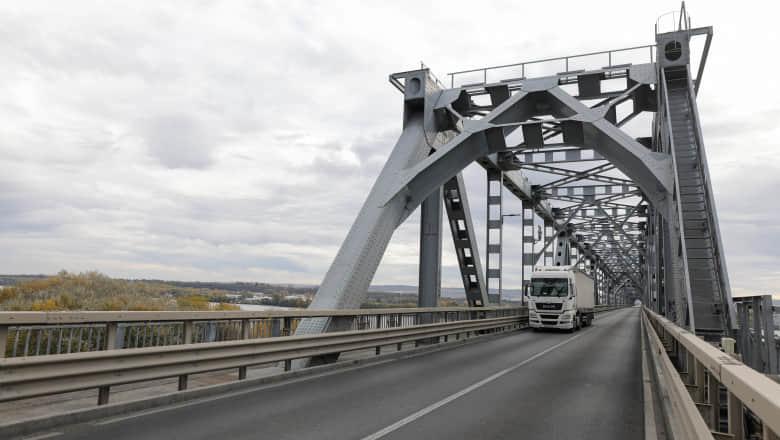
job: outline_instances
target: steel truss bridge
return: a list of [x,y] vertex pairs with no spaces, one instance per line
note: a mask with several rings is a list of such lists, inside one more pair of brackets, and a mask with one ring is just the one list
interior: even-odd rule
[[[393,74],[389,80],[403,95],[403,130],[308,310],[252,312],[0,312],[0,438],[132,439],[137,438],[353,438],[366,440],[424,438],[777,439],[780,432],[780,341],[774,338],[771,296],[732,299],[696,102],[712,37],[712,27],[693,28],[683,6],[670,30],[656,26],[656,44],[456,72],[444,84],[426,68]],[[537,265],[576,266],[592,275],[597,298],[595,325],[574,334],[528,332],[528,308],[501,304],[505,216],[520,216],[523,281]],[[395,229],[420,208],[419,308],[359,310]],[[444,224],[451,230],[468,307],[439,307]],[[475,162],[486,170],[486,245],[479,247],[462,171]],[[521,201],[521,213],[505,215],[504,204],[511,196]]]
[[[425,68],[390,75],[390,82],[404,95],[403,131],[324,279],[311,307],[320,308],[357,308],[361,304],[395,229],[419,207],[421,212],[419,276],[420,306],[435,306],[440,293],[443,212],[452,235],[468,304],[477,307],[497,303],[502,280],[503,198],[515,197],[522,202],[522,264],[525,280],[535,264],[576,265],[592,274],[600,303],[611,304],[641,299],[651,308],[714,342],[736,328],[730,289],[696,101],[712,37],[712,27],[692,28],[685,13],[671,32],[662,32],[656,27],[656,44],[451,73],[448,88]],[[474,162],[484,167],[487,181],[487,243],[484,269],[461,171]],[[333,327],[327,319],[302,322],[299,333],[318,333]],[[542,229],[543,250],[533,252],[536,229]],[[695,54],[690,43],[696,38],[703,40],[703,50]],[[552,70],[552,74],[531,77],[530,72]]]

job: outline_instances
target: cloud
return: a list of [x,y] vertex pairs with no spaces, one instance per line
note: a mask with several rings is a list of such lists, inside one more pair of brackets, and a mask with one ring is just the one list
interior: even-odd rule
[[[482,6],[479,23],[463,11],[469,4],[404,1],[389,3],[322,3],[298,1],[196,2],[166,1],[117,6],[114,2],[85,3],[9,2],[0,6],[0,68],[4,75],[0,89],[0,235],[0,266],[4,272],[47,272],[97,269],[119,277],[319,283],[402,130],[402,96],[386,82],[389,73],[416,68],[422,58],[446,82],[447,71],[650,43],[655,18],[665,11],[652,3],[632,5],[632,13],[597,30],[585,23],[595,10],[622,9],[621,2],[572,2],[551,18],[548,5],[495,1]],[[771,291],[780,279],[774,265],[780,254],[774,222],[780,213],[774,200],[780,181],[775,155],[778,111],[770,98],[780,92],[779,84],[750,79],[734,83],[734,53],[751,61],[751,72],[775,72],[778,62],[764,53],[766,47],[749,41],[778,42],[772,11],[758,15],[721,5],[694,1],[687,4],[699,25],[715,25],[716,33],[698,101],[732,285],[740,291]],[[374,281],[381,284],[416,283],[419,222],[413,214],[395,235]],[[476,165],[464,170],[478,235],[484,238],[484,172]],[[519,282],[519,227],[508,218],[505,263],[506,285],[515,289]],[[449,231],[444,234],[444,285],[460,286]],[[504,212],[518,212],[520,203],[509,200]],[[571,35],[555,33],[549,25],[552,20]]]
[[144,137],[150,153],[163,165],[169,168],[191,168],[200,169],[205,168],[212,164],[212,151],[215,146],[214,136],[204,129],[203,125],[193,118],[183,114],[156,117],[149,122],[144,130]]

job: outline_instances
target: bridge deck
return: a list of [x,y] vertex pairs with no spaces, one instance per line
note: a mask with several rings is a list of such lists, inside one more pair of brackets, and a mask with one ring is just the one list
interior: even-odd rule
[[286,439],[415,438],[543,438],[556,439],[589,438],[610,439],[641,438],[643,422],[641,363],[639,343],[639,308],[605,314],[592,327],[575,334],[522,332],[455,349],[436,352],[391,362],[272,385],[247,393],[169,408],[164,408],[68,428],[60,438],[99,439],[245,439],[268,438]]

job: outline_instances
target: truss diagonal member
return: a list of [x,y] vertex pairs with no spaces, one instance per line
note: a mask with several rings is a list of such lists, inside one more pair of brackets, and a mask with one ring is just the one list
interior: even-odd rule
[[638,205],[627,215],[625,220],[619,223],[612,218],[611,216],[607,215],[606,218],[612,225],[615,231],[616,231],[622,235],[628,240],[630,245],[637,250],[638,250],[641,255],[646,258],[647,256],[645,252],[640,248],[638,244],[634,238],[627,234],[623,227],[626,223],[629,218],[631,218],[636,211],[639,205]]
[[[604,229],[599,235],[595,241],[591,245],[592,249],[598,245],[602,240],[606,236],[611,234],[612,230]],[[627,270],[632,267],[631,265],[623,254],[623,252],[618,252],[619,257],[623,262]],[[641,287],[641,285],[635,277],[627,272],[626,272],[637,287]],[[629,217],[627,216],[623,221],[618,224],[621,229],[627,221]]]
[[485,274],[483,270],[470,209],[464,180],[461,173],[459,173],[443,185],[443,191],[444,203],[455,248],[467,301],[470,306],[483,306],[489,304],[485,282]]
[[599,173],[609,171],[615,168],[614,164],[607,163],[581,171],[574,171],[551,167],[548,171],[541,167],[535,169],[544,172],[552,172],[569,176],[548,183],[541,186],[540,189],[544,189],[564,185],[582,180],[590,180],[611,183],[615,185],[629,185],[633,182],[622,179],[604,176],[600,176]]
[[[428,155],[430,148],[425,140],[424,117],[423,112],[418,112],[408,117],[403,131],[388,160],[326,274],[310,307],[316,309],[328,309],[359,308],[393,233],[404,217],[405,204],[403,200],[387,204],[380,203],[382,192],[402,169],[410,164],[418,162]],[[311,334],[324,332],[330,325],[330,319],[307,319],[302,321],[295,334]]]
[[390,187],[383,200],[383,205],[400,198],[406,201],[406,217],[433,191],[476,160],[490,154],[506,150],[505,131],[514,128],[495,124],[527,120],[530,116],[530,103],[522,103],[528,94],[524,92],[517,92],[482,119],[478,120],[463,120],[463,128],[461,133],[440,147],[432,154],[417,164],[400,173],[395,185]]
[[537,260],[542,256],[551,243],[557,239],[559,234],[563,232],[563,228],[570,223],[579,209],[581,209],[585,202],[583,200],[560,225],[564,226],[560,229],[556,228],[556,223],[558,222],[553,222],[553,228],[555,232],[546,242],[544,246],[540,251],[534,258]]
[[581,138],[584,145],[593,149],[613,164],[636,183],[654,206],[666,216],[673,187],[673,177],[671,159],[668,154],[651,152],[641,144],[610,122],[604,117],[606,109],[591,109],[557,86],[549,89],[548,93],[558,102],[560,112],[573,114],[572,119],[580,121],[582,125],[582,133]]

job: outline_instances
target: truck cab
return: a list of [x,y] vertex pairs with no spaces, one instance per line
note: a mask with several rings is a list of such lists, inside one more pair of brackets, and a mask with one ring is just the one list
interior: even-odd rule
[[528,298],[529,320],[530,326],[535,329],[540,328],[563,329],[573,331],[592,323],[594,315],[594,287],[592,279],[585,273],[571,266],[550,266],[548,267],[535,267],[532,273],[530,282],[527,286],[526,293]]

